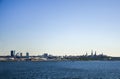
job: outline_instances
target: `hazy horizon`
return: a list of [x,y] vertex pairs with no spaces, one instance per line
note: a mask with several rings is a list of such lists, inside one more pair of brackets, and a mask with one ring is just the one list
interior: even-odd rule
[[114,56],[120,56],[120,4],[120,0],[0,0],[0,55],[9,55],[10,50],[15,50],[18,52],[30,52],[31,55],[39,55],[44,53],[48,53],[54,55],[82,55],[86,53],[87,51],[90,55],[91,49],[98,52],[98,54],[103,53],[107,55]]

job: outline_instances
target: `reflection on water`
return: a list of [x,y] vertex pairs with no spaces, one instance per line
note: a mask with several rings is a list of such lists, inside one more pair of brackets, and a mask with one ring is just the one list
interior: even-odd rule
[[50,61],[52,62],[0,62],[0,79],[120,79],[120,61],[60,61],[54,62]]

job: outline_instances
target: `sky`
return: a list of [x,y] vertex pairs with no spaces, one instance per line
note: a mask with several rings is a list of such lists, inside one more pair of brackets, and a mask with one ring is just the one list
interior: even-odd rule
[[97,54],[103,53],[110,56],[120,56],[120,0],[0,0],[0,55],[10,55],[10,50],[16,50],[16,52],[21,52],[25,53],[29,51],[30,55],[40,55],[44,53],[46,53],[54,55],[82,55],[86,53],[90,54],[91,50],[96,51],[97,51]]

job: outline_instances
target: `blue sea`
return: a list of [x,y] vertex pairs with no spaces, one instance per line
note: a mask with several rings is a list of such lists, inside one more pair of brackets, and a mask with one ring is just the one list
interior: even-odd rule
[[120,79],[120,61],[49,61],[33,62],[29,61],[27,62],[0,62],[0,79]]

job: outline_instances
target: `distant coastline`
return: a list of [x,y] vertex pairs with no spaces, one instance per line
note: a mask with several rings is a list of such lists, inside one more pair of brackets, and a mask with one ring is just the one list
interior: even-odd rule
[[94,50],[92,50],[90,55],[89,55],[86,53],[85,55],[71,56],[73,55],[66,56],[68,55],[62,56],[57,56],[51,55],[47,53],[45,53],[42,55],[34,56],[30,56],[28,51],[27,53],[26,51],[26,55],[24,56],[23,57],[22,53],[18,53],[18,51],[16,54],[15,50],[11,50],[10,53],[10,55],[6,56],[0,56],[0,60],[1,62],[5,62],[9,61],[7,62],[11,61],[9,62],[22,61],[119,61],[120,59],[120,57],[115,57],[104,55],[103,53],[101,54],[97,54],[95,50],[95,52],[92,51]]
[[26,61],[40,62],[43,61],[120,61],[120,57],[116,57],[106,56],[93,56],[95,57],[87,56],[56,56],[49,58],[50,57],[46,58],[42,58],[41,56],[29,56],[29,58],[25,58],[27,57],[25,56],[21,58],[16,58],[9,56],[0,56],[0,62],[13,62]]

